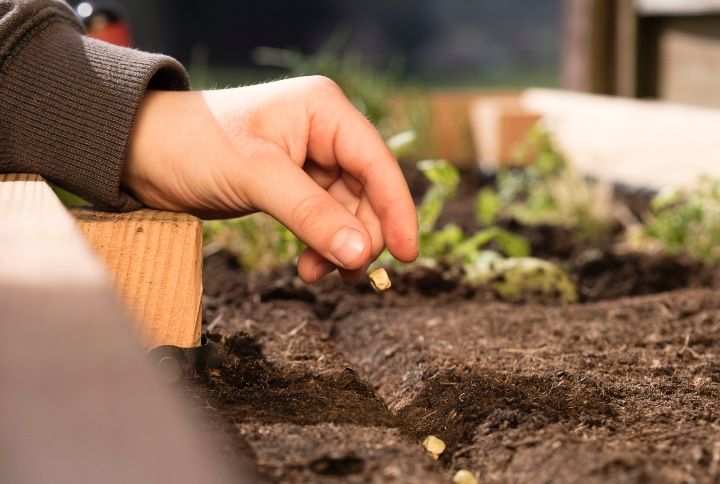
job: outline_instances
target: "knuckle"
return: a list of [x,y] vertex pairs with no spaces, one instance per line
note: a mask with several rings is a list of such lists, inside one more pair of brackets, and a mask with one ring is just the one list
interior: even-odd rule
[[330,78],[322,75],[313,75],[306,78],[308,85],[312,91],[321,91],[330,93],[334,94],[342,91],[338,84]]
[[321,194],[309,196],[305,198],[293,208],[291,216],[299,231],[304,232],[313,230],[322,227],[323,222],[326,218],[328,209],[325,196]]

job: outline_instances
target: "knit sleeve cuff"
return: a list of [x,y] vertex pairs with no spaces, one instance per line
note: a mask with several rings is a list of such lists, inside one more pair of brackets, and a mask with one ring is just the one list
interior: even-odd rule
[[60,18],[35,27],[36,31],[16,47],[0,68],[0,162],[4,171],[23,171],[41,174],[50,181],[94,203],[98,208],[122,211],[137,208],[141,205],[120,188],[123,166],[135,116],[146,89],[187,90],[189,86],[187,74],[181,65],[172,58],[111,45],[82,35],[75,25]]

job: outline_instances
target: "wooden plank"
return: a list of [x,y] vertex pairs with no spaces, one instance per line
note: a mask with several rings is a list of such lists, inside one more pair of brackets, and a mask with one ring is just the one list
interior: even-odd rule
[[531,129],[539,121],[540,116],[523,108],[520,103],[518,96],[499,96],[488,98],[480,98],[473,103],[470,110],[470,116],[473,129],[473,136],[478,156],[477,161],[482,170],[493,171],[501,167],[525,164],[529,160],[520,158],[518,150],[526,139]]
[[199,345],[201,326],[202,270],[202,225],[199,219],[189,214],[145,209],[127,213],[108,213],[85,209],[72,209],[79,227],[92,247],[102,258],[116,291],[133,318],[134,325],[144,345],[150,348],[168,344],[183,347],[190,347]]
[[0,175],[0,328],[4,336],[0,340],[0,448],[0,482],[16,483],[59,482],[89,483],[166,482],[195,484],[199,482],[241,482],[243,476],[235,476],[219,462],[215,444],[191,425],[183,405],[150,371],[101,267],[69,215],[46,184],[33,175]]
[[638,40],[638,26],[639,21],[633,0],[616,0],[615,15],[615,31],[614,54],[615,63],[614,70],[614,94],[629,97],[637,96]]
[[564,88],[583,92],[606,93],[613,93],[614,75],[614,68],[613,51],[614,47],[612,24],[614,3],[607,0],[565,0],[565,19],[562,60],[562,84]]
[[599,179],[658,189],[667,186],[689,186],[695,184],[700,175],[720,176],[720,110],[688,106],[658,101],[644,101],[542,89],[530,89],[521,97],[523,106],[542,115],[544,123],[561,151],[580,171]]
[[635,0],[636,8],[639,13],[643,15],[693,15],[720,12],[720,0]]
[[664,18],[659,34],[657,51],[659,57],[657,77],[657,94],[659,98],[670,101],[687,103],[701,106],[720,107],[720,84],[717,80],[720,76],[720,16],[705,16],[701,17]]

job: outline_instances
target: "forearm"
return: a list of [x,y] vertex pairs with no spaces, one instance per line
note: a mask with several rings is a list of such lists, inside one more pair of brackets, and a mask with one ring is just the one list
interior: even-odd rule
[[68,6],[61,2],[48,0],[0,1],[0,172],[20,171],[37,173],[104,208],[119,210],[136,208],[139,204],[119,189],[130,135],[138,107],[147,88],[180,90],[189,88],[184,68],[171,58],[113,46],[82,35],[82,27]]

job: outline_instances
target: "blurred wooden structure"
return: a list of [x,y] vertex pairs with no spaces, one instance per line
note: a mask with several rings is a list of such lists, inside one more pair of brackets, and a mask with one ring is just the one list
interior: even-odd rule
[[545,89],[530,89],[523,93],[520,100],[522,106],[529,111],[542,115],[543,123],[552,136],[556,146],[578,171],[597,179],[659,190],[666,186],[690,186],[695,184],[702,174],[720,178],[720,110],[654,100],[640,100]]
[[200,482],[243,482],[244,477],[231,475],[207,435],[190,423],[186,406],[152,374],[108,279],[98,259],[93,254],[73,220],[47,184],[38,175],[0,175],[0,326],[3,336],[0,340],[0,456],[0,482],[24,484],[44,482],[96,483],[166,482],[194,484]]
[[642,98],[651,98],[720,108],[720,40],[720,0],[566,0],[566,20],[563,61],[563,84],[565,88],[584,92]]
[[520,150],[530,131],[540,119],[539,115],[530,111],[521,105],[519,94],[507,95],[477,97],[469,107],[469,113],[471,124],[473,128],[473,135],[479,166],[486,171],[494,171],[502,167],[513,165],[523,165],[528,161],[527,156],[523,157]]

